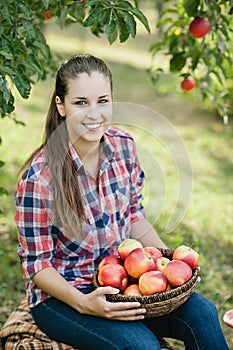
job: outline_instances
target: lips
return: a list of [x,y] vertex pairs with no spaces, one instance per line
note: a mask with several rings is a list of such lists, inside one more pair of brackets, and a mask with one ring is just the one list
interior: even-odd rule
[[86,128],[90,130],[94,130],[100,128],[102,126],[103,122],[98,122],[100,123],[83,123],[83,124]]

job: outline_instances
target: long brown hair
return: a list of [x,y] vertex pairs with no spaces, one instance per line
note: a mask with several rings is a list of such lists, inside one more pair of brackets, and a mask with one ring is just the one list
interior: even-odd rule
[[91,55],[85,55],[81,54],[72,56],[63,63],[58,70],[56,77],[55,89],[53,94],[48,112],[45,126],[44,141],[41,146],[36,149],[22,167],[21,170],[27,169],[37,152],[44,148],[46,158],[52,177],[52,182],[54,194],[54,201],[53,206],[55,218],[55,222],[59,223],[64,227],[66,234],[70,239],[81,238],[82,234],[82,223],[86,218],[81,194],[77,177],[77,172],[68,153],[69,145],[69,137],[65,120],[59,113],[55,101],[57,95],[63,103],[65,97],[68,92],[68,80],[77,78],[82,73],[86,73],[90,76],[92,72],[98,72],[109,78],[112,90],[112,78],[111,73],[104,61]]

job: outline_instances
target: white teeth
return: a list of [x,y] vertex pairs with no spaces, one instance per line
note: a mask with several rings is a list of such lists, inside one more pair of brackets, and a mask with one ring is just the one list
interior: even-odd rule
[[87,123],[89,124],[84,124],[86,128],[91,129],[96,129],[100,127],[101,125],[101,123]]

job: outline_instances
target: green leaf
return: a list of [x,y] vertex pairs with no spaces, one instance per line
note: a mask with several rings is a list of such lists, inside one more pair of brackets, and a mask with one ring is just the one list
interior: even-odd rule
[[184,7],[188,15],[188,16],[193,17],[197,16],[198,14],[198,7],[200,3],[200,0],[186,0],[184,4]]
[[121,17],[119,17],[117,18],[118,24],[120,35],[119,34],[120,41],[121,43],[126,41],[128,38],[130,34],[130,33],[125,20]]
[[15,69],[12,68],[12,66],[6,65],[2,65],[0,68],[0,72],[3,72],[11,76],[13,76],[15,73]]
[[148,21],[145,15],[138,9],[135,8],[131,10],[131,14],[132,12],[140,21],[144,26],[148,32],[149,33],[150,33],[150,29]]
[[17,1],[17,6],[22,14],[24,15],[24,18],[33,18],[31,9],[30,8],[27,4],[22,2],[23,1]]
[[134,9],[133,5],[129,2],[124,0],[120,1],[118,1],[116,6],[123,8],[129,11],[133,10]]
[[[86,6],[89,5],[90,6],[99,5],[100,1],[98,0],[88,0],[88,5],[86,2]],[[82,6],[83,6],[83,4],[79,4]]]
[[36,48],[40,49],[40,53],[42,53],[44,57],[48,59],[50,55],[50,50],[48,46],[47,47],[46,43],[44,43],[38,40],[36,40],[33,42],[33,46]]
[[6,102],[0,90],[0,113],[2,118],[5,117],[6,114],[8,114],[12,113],[15,107],[14,106],[14,98],[12,94],[11,95],[9,101],[10,102]]
[[132,37],[135,38],[136,34],[136,22],[133,16],[129,13],[127,13],[127,15],[126,19],[129,30]]
[[172,23],[172,26],[174,26],[173,19],[171,17],[167,17],[165,18],[161,18],[161,19],[157,21],[156,26],[157,27],[163,26],[164,24],[168,24]]
[[173,34],[170,38],[169,49],[169,53],[177,52],[178,45],[180,41],[180,36],[174,35]]
[[193,71],[196,69],[200,59],[201,54],[198,52],[197,51],[196,55],[192,56],[192,66],[191,66]]
[[4,104],[8,105],[9,103],[14,102],[14,98],[13,97],[10,89],[9,86],[8,82],[5,78],[5,77],[0,76],[0,86],[1,96],[4,102]]
[[98,6],[96,6],[90,13],[88,17],[84,20],[83,25],[84,27],[88,27],[96,23],[97,21],[98,23],[98,16],[102,13],[103,15],[103,7],[101,6],[96,7]]
[[109,8],[105,10],[101,19],[101,24],[104,26],[108,24],[110,20],[111,15],[111,11],[113,11]]
[[7,195],[9,194],[7,190],[8,189],[3,188],[5,187],[0,187],[0,196]]
[[181,70],[184,66],[186,62],[186,58],[183,52],[182,53],[174,54],[171,60],[170,61],[170,71],[173,72],[177,72]]
[[42,1],[44,5],[46,10],[47,10],[49,6],[49,2],[51,1],[48,0],[42,0]]
[[5,162],[4,162],[0,160],[0,168],[4,166]]
[[106,31],[105,32],[108,38],[109,43],[111,44],[116,41],[118,33],[117,24],[116,26],[116,22],[113,17],[111,21],[106,28]]
[[69,8],[66,6],[62,8],[60,12],[59,19],[60,28],[62,29],[64,28],[68,13],[69,13]]
[[[10,61],[11,60],[13,59],[13,53],[9,51],[9,48],[5,48],[5,49],[0,50],[0,56],[4,57],[5,59]],[[0,45],[2,46],[5,44]]]
[[25,59],[26,64],[27,62],[27,67],[31,69],[32,73],[32,74],[36,74],[40,77],[41,76],[43,76],[44,71],[41,66],[39,62],[37,57],[32,54],[29,54]]
[[13,79],[14,82],[21,96],[25,99],[27,99],[29,96],[31,88],[30,80],[24,75],[24,71],[26,70],[24,66],[20,66],[18,71],[16,75]]
[[29,20],[22,19],[21,22],[26,32],[27,37],[27,41],[28,40],[32,41],[36,39],[37,37],[32,21],[27,21]]
[[[3,19],[4,19],[4,25],[8,25],[12,23],[12,21],[9,10],[9,6],[8,6],[7,2],[3,1],[2,3],[1,1],[1,5],[0,18]],[[2,23],[2,20],[1,21]]]

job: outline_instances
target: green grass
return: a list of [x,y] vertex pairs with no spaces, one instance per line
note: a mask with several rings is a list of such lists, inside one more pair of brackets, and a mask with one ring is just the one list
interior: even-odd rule
[[[232,308],[233,302],[232,290],[233,280],[232,266],[233,260],[233,195],[233,132],[232,125],[223,126],[214,111],[207,110],[201,105],[195,92],[188,95],[177,93],[178,80],[165,74],[160,83],[160,96],[156,91],[144,69],[134,65],[115,62],[110,48],[104,47],[104,53],[113,72],[115,101],[120,101],[127,116],[127,120],[120,116],[121,125],[132,133],[135,137],[141,162],[145,170],[148,180],[145,187],[145,203],[149,218],[166,243],[173,248],[182,243],[193,245],[199,251],[201,258],[200,264],[202,281],[197,289],[217,305],[221,323],[229,344],[232,337],[231,330],[223,324],[222,317],[225,311]],[[52,81],[40,82],[34,89],[28,102],[17,97],[17,118],[25,122],[26,126],[17,125],[7,118],[1,120],[1,135],[4,141],[0,148],[0,159],[5,161],[6,165],[1,169],[0,183],[8,189],[10,195],[0,198],[4,212],[0,226],[0,326],[24,294],[24,283],[17,255],[17,233],[14,221],[14,194],[18,178],[17,172],[32,150],[41,142],[47,106],[52,90]],[[184,141],[192,169],[192,196],[189,205],[179,202],[180,209],[184,217],[170,233],[166,228],[176,203],[180,184],[179,174],[177,170],[177,153],[171,154],[168,147],[175,147],[177,141]],[[169,128],[163,128],[158,123],[155,110],[164,116],[171,124],[173,132],[169,134]],[[134,43],[133,52],[140,49],[140,41]],[[170,85],[174,87],[174,94],[168,93]],[[175,342],[177,350],[182,349],[180,342]],[[126,102],[133,103],[132,108]],[[133,111],[140,111],[137,115]],[[124,48],[122,54],[124,58]]]

